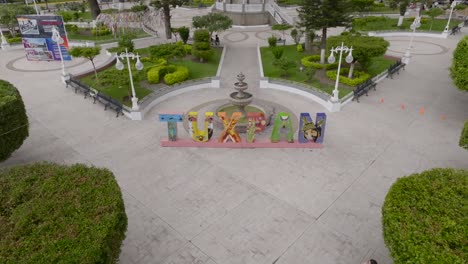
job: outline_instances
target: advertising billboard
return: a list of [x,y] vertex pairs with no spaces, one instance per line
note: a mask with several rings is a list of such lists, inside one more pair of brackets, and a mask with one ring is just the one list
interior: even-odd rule
[[[59,47],[62,52],[63,58],[65,60],[71,60],[71,57],[68,53],[68,40],[63,20],[61,16],[39,15],[19,15],[17,18],[19,28],[21,32],[23,45],[25,49],[27,58],[28,60],[43,61],[60,60]],[[63,44],[57,45],[52,39],[52,30],[53,26],[57,28],[60,35],[63,40]]]

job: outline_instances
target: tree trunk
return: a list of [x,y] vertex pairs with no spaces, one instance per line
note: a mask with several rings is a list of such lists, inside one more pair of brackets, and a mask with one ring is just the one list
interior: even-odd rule
[[172,38],[171,23],[170,6],[167,4],[162,7],[163,8],[164,20],[165,29],[166,39],[170,39]]
[[88,1],[90,8],[91,14],[94,21],[101,12],[101,10],[98,4],[97,0],[88,0]]
[[351,64],[349,71],[348,78],[351,78],[349,79],[353,78],[353,73],[355,64],[354,60]]
[[96,82],[98,80],[98,76],[97,73],[93,59],[90,59],[91,63],[92,63],[95,75]]
[[321,56],[320,60],[321,64],[325,64],[325,59],[326,47],[327,31],[327,27],[323,27],[325,28],[322,28],[321,46]]
[[308,52],[312,51],[311,50],[311,45],[310,32],[311,31],[307,30],[305,32],[305,50]]
[[400,15],[397,26],[401,26],[403,22],[404,16]]

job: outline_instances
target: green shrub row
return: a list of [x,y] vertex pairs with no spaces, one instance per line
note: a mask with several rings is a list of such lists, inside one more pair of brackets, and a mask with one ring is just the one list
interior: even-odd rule
[[80,30],[79,29],[77,25],[70,24],[66,24],[65,27],[65,28],[67,32],[76,33]]
[[324,69],[328,70],[335,69],[338,67],[338,63],[326,64],[325,65],[320,63],[320,55],[312,55],[304,57],[301,60],[302,65],[306,67],[311,67],[317,69]]
[[192,50],[192,55],[200,59],[200,61],[208,60],[213,56],[214,52],[210,44],[210,34],[207,30],[201,29],[194,31],[194,42]]
[[153,84],[155,83],[159,83],[162,78],[164,78],[165,83],[169,85],[173,85],[173,84],[182,82],[188,79],[189,75],[189,71],[187,67],[181,66],[170,65],[162,64],[163,65],[156,66],[149,69],[147,73],[147,78],[148,82]]
[[124,238],[127,227],[127,218],[120,189],[112,173],[106,169],[100,169],[83,165],[66,166],[47,163],[40,163],[31,165],[15,167],[0,172],[0,262],[8,264],[19,263],[116,263],[119,256],[121,244]]
[[104,27],[99,27],[97,28],[91,30],[91,31],[94,36],[99,36],[110,35],[112,32],[108,28]]
[[29,125],[28,118],[26,114],[26,110],[21,96],[18,90],[10,83],[4,80],[0,80],[0,152],[0,161],[7,159],[11,154],[23,144],[23,142],[29,135],[28,131]]
[[[354,87],[364,82],[370,78],[371,76],[367,73],[354,70],[353,73],[353,77],[355,77],[351,79],[342,75],[346,75],[350,72],[348,68],[341,68],[340,73],[339,82],[344,84],[350,86]],[[331,70],[333,71],[327,71],[326,73],[327,77],[331,80],[336,80],[337,75],[337,71]]]
[[166,84],[171,85],[178,83],[180,83],[188,79],[189,75],[189,71],[187,67],[183,66],[176,66],[176,67],[175,71],[171,72],[169,72],[164,76],[164,80]]
[[142,12],[147,10],[148,8],[148,6],[146,5],[138,4],[140,5],[135,5],[131,7],[130,11],[133,12]]
[[464,148],[467,149],[468,149],[468,121],[466,121],[464,125],[464,127],[461,133],[461,134],[459,142],[459,146]]
[[434,169],[398,179],[391,187],[385,199],[382,209],[382,215],[384,238],[385,242],[391,253],[395,264],[411,263],[418,264],[459,264],[466,263],[468,256],[467,244],[468,224],[468,170],[442,169]]
[[10,44],[13,44],[22,43],[22,37],[14,37],[12,38],[7,38],[7,42]]
[[468,36],[466,36],[460,40],[453,54],[453,58],[451,70],[451,76],[455,84],[459,89],[464,91],[468,91]]

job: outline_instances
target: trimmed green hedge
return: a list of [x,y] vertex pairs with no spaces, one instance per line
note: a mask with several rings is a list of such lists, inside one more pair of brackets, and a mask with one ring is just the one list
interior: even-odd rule
[[0,171],[0,258],[3,263],[116,263],[119,256],[121,244],[124,238],[127,227],[127,219],[120,189],[113,175],[109,170],[81,165],[65,166],[48,163],[41,163],[31,165],[15,167],[5,171]]
[[460,137],[459,146],[464,148],[467,149],[468,149],[468,121],[466,121]]
[[454,52],[453,56],[453,60],[451,70],[451,75],[454,82],[457,87],[461,90],[468,91],[468,36],[466,36],[460,40]]
[[[350,86],[354,87],[364,82],[370,78],[371,76],[367,73],[354,70],[353,73],[354,78],[351,79],[346,77],[348,73],[349,73],[349,69],[347,68],[342,68],[341,70],[340,68],[340,73],[339,82],[344,84]],[[331,80],[336,80],[337,71],[331,70],[333,71],[327,71],[326,73],[327,77]]]
[[183,66],[176,66],[176,67],[175,71],[171,72],[169,72],[164,76],[164,80],[166,84],[171,85],[182,82],[188,79],[189,75],[189,71],[187,67]]
[[335,69],[338,67],[338,63],[326,64],[324,65],[319,62],[320,60],[320,55],[312,55],[304,57],[301,60],[302,65],[306,67],[312,67],[316,69],[323,69],[325,68],[327,70]]
[[21,96],[18,90],[10,83],[4,80],[0,80],[0,147],[0,161],[6,160],[10,155],[22,145],[24,140],[29,136],[29,125],[28,118],[26,114],[26,110]]
[[466,263],[468,256],[467,244],[468,224],[468,170],[442,169],[434,169],[398,179],[389,190],[382,208],[383,229],[385,242],[391,253],[395,264],[403,263],[424,264],[432,263],[443,264],[459,264]]

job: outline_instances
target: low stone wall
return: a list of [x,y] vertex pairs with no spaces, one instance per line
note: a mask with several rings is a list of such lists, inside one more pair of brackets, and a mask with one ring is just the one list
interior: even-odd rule
[[409,37],[413,35],[416,37],[422,37],[441,38],[447,38],[447,36],[441,33],[418,32],[412,33],[414,32],[389,31],[379,31],[377,32],[368,32],[369,37],[370,36],[389,37],[403,36],[407,36]]

